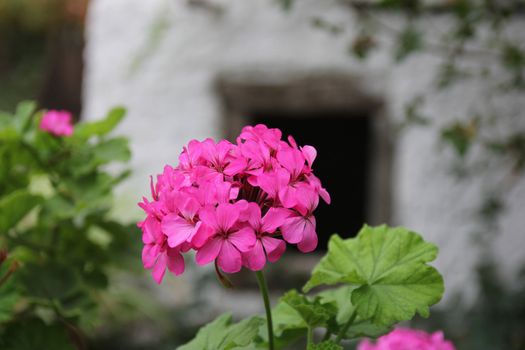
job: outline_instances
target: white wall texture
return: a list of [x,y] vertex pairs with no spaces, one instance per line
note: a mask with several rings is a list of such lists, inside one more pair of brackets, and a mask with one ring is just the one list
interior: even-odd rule
[[[88,16],[84,100],[84,119],[99,119],[113,105],[127,106],[128,114],[119,131],[131,137],[134,175],[121,190],[122,198],[134,203],[148,191],[148,175],[160,172],[166,163],[175,163],[182,146],[193,138],[219,137],[222,118],[218,98],[212,88],[213,81],[219,72],[249,70],[303,72],[339,71],[362,77],[363,90],[385,98],[387,115],[394,122],[403,116],[403,104],[433,83],[438,60],[432,55],[415,55],[399,65],[392,64],[391,52],[383,48],[365,63],[359,63],[348,54],[348,46],[353,30],[354,14],[334,0],[300,0],[290,13],[283,12],[270,0],[214,0],[209,2],[223,8],[221,13],[193,6],[182,0],[93,0]],[[439,245],[441,251],[436,265],[445,274],[447,300],[457,292],[470,300],[475,294],[473,266],[483,256],[471,239],[476,223],[473,212],[479,204],[483,188],[503,176],[499,159],[484,165],[480,173],[467,181],[458,180],[449,174],[454,154],[441,146],[436,128],[414,128],[400,135],[396,140],[393,181],[393,223],[407,226]],[[487,95],[487,91],[474,81],[436,94],[425,105],[424,112],[439,125],[487,111],[489,99],[506,110],[511,117],[506,123],[498,123],[502,135],[525,126],[523,95],[508,95],[502,98]],[[511,281],[525,261],[523,250],[525,242],[525,179],[522,175],[508,195],[508,207],[502,220],[502,232],[497,232],[492,251],[506,278]],[[311,26],[311,18],[319,15],[345,25],[345,34],[334,36]],[[445,16],[424,18],[425,26],[431,35],[438,35],[450,22]],[[121,212],[134,217],[140,215],[139,210],[126,207]],[[384,18],[393,26],[400,25],[400,18],[390,15]],[[508,34],[517,35],[523,32],[525,26],[516,24]]]

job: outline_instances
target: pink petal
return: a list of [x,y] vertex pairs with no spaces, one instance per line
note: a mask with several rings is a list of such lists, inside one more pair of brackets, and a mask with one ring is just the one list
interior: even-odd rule
[[144,231],[145,235],[143,236],[143,240],[145,244],[149,243],[158,242],[164,237],[162,237],[163,235],[161,231],[161,226],[159,221],[154,217],[150,215],[146,219],[144,223]]
[[305,226],[303,239],[298,243],[298,249],[303,253],[314,251],[317,246],[318,242],[318,238],[315,229],[316,224],[315,217],[311,216],[309,220],[306,226]]
[[233,176],[238,174],[244,171],[247,167],[247,161],[245,157],[239,156],[240,157],[232,158],[229,163],[224,170],[224,174],[228,175],[229,176]]
[[332,203],[331,202],[331,198],[328,192],[324,188],[320,188],[319,190],[319,194],[324,201],[328,204]]
[[151,269],[155,264],[158,255],[154,245],[145,245],[142,250],[142,260],[144,268],[149,269]]
[[216,234],[215,233],[212,229],[201,222],[198,222],[195,228],[195,230],[193,238],[191,238],[191,243],[194,248],[198,249],[204,245],[208,240],[208,239],[212,237]]
[[264,236],[261,240],[267,255],[268,260],[273,263],[280,259],[280,258],[286,249],[286,244],[283,240],[274,238],[272,237]]
[[262,220],[262,224],[261,233],[272,233],[285,222],[283,221],[290,216],[290,211],[282,208],[278,208],[272,207],[267,212]]
[[357,349],[358,350],[376,350],[376,347],[367,339],[365,339],[359,343]]
[[241,254],[234,245],[229,242],[230,241],[224,240],[217,260],[218,265],[224,272],[229,273],[235,273],[241,270],[242,264],[242,258]]
[[204,224],[215,232],[219,231],[220,228],[219,228],[216,216],[215,208],[211,206],[210,206],[203,208],[199,213],[199,217],[200,219]]
[[287,186],[282,188],[281,188],[278,193],[279,195],[279,199],[284,207],[286,208],[290,208],[294,207],[297,203],[297,192],[296,188],[290,185]]
[[281,230],[283,237],[286,242],[294,244],[299,242],[303,239],[306,223],[305,219],[301,216],[293,216],[287,219],[286,219],[282,226],[281,225]]
[[193,219],[193,218],[197,213],[201,207],[199,203],[195,198],[189,197],[184,200],[184,204],[180,206],[179,207],[180,213],[181,211],[182,216],[189,220]]
[[168,252],[167,266],[170,271],[176,276],[180,275],[184,272],[185,266],[184,258],[183,257],[178,250],[170,249]]
[[192,235],[195,229],[195,226],[184,219],[175,214],[169,214],[163,218],[162,223],[162,230],[168,237],[168,245],[173,248],[174,248],[187,241]]
[[257,204],[253,202],[249,202],[246,206],[246,208],[241,212],[240,216],[240,220],[244,222],[248,221],[252,228],[256,231],[260,228],[261,222],[261,212],[260,208]]
[[215,238],[210,240],[200,248],[197,252],[196,256],[196,260],[197,264],[202,265],[207,264],[216,259],[220,252],[224,241],[218,238]]
[[253,271],[259,271],[264,267],[266,262],[266,258],[263,246],[260,240],[257,240],[251,251],[244,253],[243,256],[244,265],[248,268]]
[[229,234],[227,240],[235,246],[239,251],[244,252],[251,250],[254,245],[256,241],[256,237],[254,232],[251,227],[245,227],[233,233]]
[[311,167],[317,155],[317,151],[316,150],[313,146],[306,145],[301,148],[302,153],[306,160],[309,166],[310,167]]
[[311,213],[317,207],[319,202],[319,198],[318,194],[315,189],[311,186],[307,184],[297,185],[297,190],[295,193],[298,202],[301,206],[305,208]]
[[166,255],[165,253],[161,253],[158,258],[157,262],[153,268],[152,273],[153,279],[159,284],[161,283],[165,274],[166,268]]
[[305,159],[303,155],[300,151],[293,148],[286,149],[281,149],[277,154],[277,159],[281,165],[291,173],[293,178],[300,174],[303,168],[305,161]]
[[225,231],[227,231],[235,224],[239,217],[239,210],[233,204],[223,203],[218,205],[216,209],[216,214],[218,227]]

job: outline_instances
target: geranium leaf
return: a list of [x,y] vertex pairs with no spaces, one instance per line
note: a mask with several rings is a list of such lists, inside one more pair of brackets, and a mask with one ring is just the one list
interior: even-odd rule
[[228,350],[236,348],[244,348],[249,346],[257,335],[260,327],[265,321],[260,317],[254,317],[242,321],[236,324],[232,324],[232,316],[228,314],[223,314],[212,322],[200,329],[196,336],[193,340],[186,344],[177,348],[179,350]]
[[293,290],[286,293],[280,300],[291,307],[303,321],[306,326],[313,328],[320,326],[326,326],[331,318],[335,316],[337,312],[335,306],[328,304],[321,304],[319,298],[310,299],[294,290]]
[[[340,328],[349,320],[355,309],[351,301],[351,296],[356,287],[352,286],[343,286],[338,288],[324,291],[318,294],[322,303],[332,303],[337,309],[336,321],[337,325],[337,329],[332,332],[334,333],[338,333]],[[375,338],[388,332],[392,329],[389,327],[376,325],[369,319],[363,319],[358,316],[343,337],[345,339],[353,339],[361,337],[368,337]]]
[[351,302],[355,307],[358,315],[362,320],[370,319],[376,325],[389,326],[396,322],[411,319],[416,312],[425,317],[429,314],[428,308],[440,300],[444,290],[442,277],[435,269],[425,263],[435,259],[437,255],[437,247],[424,241],[421,236],[402,227],[390,228],[386,226],[372,227],[365,225],[356,238],[344,240],[336,235],[331,237],[328,253],[315,268],[311,278],[304,287],[305,292],[321,284],[347,283],[355,288],[351,294]]

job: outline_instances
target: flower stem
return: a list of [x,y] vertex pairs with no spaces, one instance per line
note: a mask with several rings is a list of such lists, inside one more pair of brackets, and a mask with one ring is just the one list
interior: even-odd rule
[[260,291],[262,296],[265,308],[267,321],[268,337],[269,346],[269,350],[274,350],[274,343],[273,328],[271,310],[268,292],[268,289],[266,281],[262,271],[256,271],[256,276],[259,286]]
[[314,343],[313,330],[313,328],[312,327],[308,327],[307,330],[307,344],[308,348]]
[[354,321],[357,316],[356,310],[354,310],[348,321],[345,324],[338,334],[335,341],[338,345],[339,344],[350,327]]

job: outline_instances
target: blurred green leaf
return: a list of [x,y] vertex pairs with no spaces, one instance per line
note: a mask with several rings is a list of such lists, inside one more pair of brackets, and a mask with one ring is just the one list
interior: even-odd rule
[[17,130],[21,133],[25,132],[28,128],[31,122],[31,118],[36,110],[37,106],[35,102],[31,101],[25,101],[18,104],[15,115],[14,123]]
[[12,323],[4,330],[4,334],[9,336],[2,337],[3,342],[0,342],[2,350],[34,350],[38,349],[61,350],[75,350],[75,348],[71,343],[67,332],[64,326],[56,324],[54,325],[47,325],[42,321],[38,319],[30,319]]
[[284,11],[288,11],[292,9],[295,0],[274,0]]
[[115,161],[125,162],[129,160],[131,156],[131,152],[130,152],[127,139],[123,137],[115,138],[110,140],[102,142],[96,145],[93,149],[94,157],[97,164],[104,164]]
[[35,207],[41,203],[42,197],[33,195],[25,189],[21,189],[1,198],[0,199],[0,233],[6,233],[11,228],[12,228],[27,214]]
[[469,150],[473,141],[477,134],[477,128],[478,128],[476,119],[465,123],[461,122],[457,122],[442,130],[441,135],[442,140],[451,145],[457,153],[461,157],[465,156]]
[[45,264],[29,263],[23,266],[19,272],[22,281],[27,294],[33,297],[51,300],[58,300],[70,296],[80,287],[78,275],[74,267],[56,262],[52,262]]
[[16,304],[20,299],[20,294],[18,289],[14,283],[12,276],[13,270],[17,263],[12,259],[8,258],[0,263],[0,323],[10,320]]
[[92,136],[102,136],[107,134],[113,130],[120,122],[126,114],[125,108],[121,107],[116,107],[109,111],[105,118],[99,121],[83,123],[80,123],[75,126],[74,136],[82,138],[88,138]]
[[363,60],[363,59],[367,58],[372,49],[376,47],[376,43],[373,37],[369,35],[363,34],[355,37],[351,45],[350,51],[359,59]]
[[411,54],[419,50],[423,47],[423,40],[421,32],[411,25],[408,25],[399,35],[397,39],[397,46],[395,52],[395,58],[398,62],[402,61]]
[[508,69],[512,71],[516,71],[518,72],[522,71],[525,67],[525,52],[521,48],[516,45],[512,43],[506,43],[503,47],[501,57],[503,65]]

